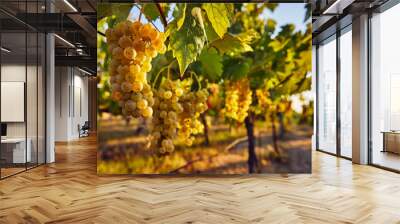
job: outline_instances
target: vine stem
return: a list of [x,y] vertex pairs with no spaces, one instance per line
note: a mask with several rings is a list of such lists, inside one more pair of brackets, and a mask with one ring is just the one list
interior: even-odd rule
[[194,71],[190,71],[191,76],[194,76],[196,80],[199,87],[199,91],[202,87],[201,86],[201,83],[197,75]]
[[103,32],[99,31],[97,31],[97,33],[104,37],[106,37],[106,36]]
[[147,21],[151,23],[155,29],[157,29],[158,32],[161,32],[157,27],[151,20],[152,19],[150,19],[143,13],[142,8],[138,6],[135,4],[134,7],[137,7],[135,8],[139,9],[140,12],[138,20],[140,23],[141,19],[141,16],[144,15],[147,20]]
[[160,15],[161,19],[162,22],[164,26],[164,30],[166,30],[166,28],[168,24],[168,23],[165,16],[160,4],[161,3],[155,3]]
[[170,81],[171,77],[171,64],[168,65],[167,76]]
[[143,16],[142,7],[140,10],[139,18],[138,16],[138,21],[141,22],[142,14]]
[[158,79],[161,73],[167,69],[168,68],[170,67],[166,66],[161,69],[160,70],[157,74],[154,80],[153,81],[152,86],[154,89],[154,86]]
[[154,80],[153,79],[152,87],[154,88],[155,83],[156,83],[159,78],[160,74],[166,70],[167,68],[168,70],[167,69],[168,74],[167,72],[168,79],[170,79],[170,71],[171,67],[175,61],[174,59],[169,65],[164,67],[161,69],[160,70],[157,74]]
[[171,74],[170,76],[171,70],[171,68],[173,64],[177,62],[178,61],[174,60],[168,65],[168,79],[171,79]]

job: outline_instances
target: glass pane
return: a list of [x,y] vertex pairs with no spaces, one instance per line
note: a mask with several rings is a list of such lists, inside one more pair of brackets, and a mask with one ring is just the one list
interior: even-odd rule
[[331,40],[319,46],[318,51],[318,102],[318,149],[325,151],[332,153],[336,153],[336,42],[335,37],[332,37]]
[[347,157],[352,158],[352,34],[351,30],[341,35],[340,40],[340,70],[341,68],[340,77],[340,110],[341,132],[341,155]]
[[45,56],[46,58],[45,49],[45,34],[40,33],[38,37],[39,38],[38,53],[39,62],[38,65],[38,80],[37,78],[38,84],[38,125],[38,164],[42,164],[45,163],[45,67]]
[[1,79],[2,95],[1,100],[2,142],[0,146],[0,157],[1,177],[7,176],[34,166],[45,161],[44,137],[45,119],[44,101],[45,97],[45,78],[44,74],[45,54],[44,50],[45,42],[45,36],[24,23],[20,20],[39,18],[33,14],[44,12],[45,1],[6,0],[0,2],[0,7],[20,19],[15,19],[13,16],[0,12],[0,18],[3,21],[0,24],[2,55],[0,62],[1,68]]
[[3,32],[1,35],[1,42],[2,48],[7,50],[1,50],[2,57],[1,58],[1,115],[2,131],[1,150],[2,168],[1,172],[3,177],[25,170],[26,161],[31,162],[31,152],[28,144],[28,152],[26,149],[26,133],[25,110],[26,72],[26,32]]
[[372,78],[371,83],[372,93],[371,106],[372,110],[371,115],[372,124],[371,128],[372,138],[372,163],[393,169],[400,170],[400,105],[399,101],[400,91],[400,64],[398,58],[398,52],[400,52],[400,45],[397,43],[400,38],[400,30],[392,27],[397,27],[400,20],[400,5],[397,5],[392,8],[380,14],[375,15],[372,19],[372,66]]
[[38,116],[38,109],[37,105],[38,101],[38,86],[37,88],[38,80],[38,69],[37,65],[38,61],[38,48],[37,50],[38,42],[38,37],[36,32],[28,32],[27,35],[28,40],[27,41],[28,56],[27,67],[27,83],[26,81],[27,91],[26,99],[27,107],[26,106],[27,114],[27,141],[28,145],[27,149],[31,151],[30,156],[31,157],[28,161],[28,168],[32,167],[37,165],[38,155],[38,145],[37,141],[38,123],[37,114]]

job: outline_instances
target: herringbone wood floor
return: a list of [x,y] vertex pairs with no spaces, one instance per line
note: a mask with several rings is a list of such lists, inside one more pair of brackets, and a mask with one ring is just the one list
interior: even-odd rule
[[94,138],[87,138],[81,141],[57,145],[57,163],[40,167],[10,178],[0,181],[0,223],[167,223],[340,223],[400,223],[400,175],[368,166],[353,165],[348,161],[317,152],[313,153],[313,175],[285,175],[242,176],[224,178],[218,177],[192,177],[188,178],[156,177],[134,177],[128,176],[100,177],[96,175],[96,143]]

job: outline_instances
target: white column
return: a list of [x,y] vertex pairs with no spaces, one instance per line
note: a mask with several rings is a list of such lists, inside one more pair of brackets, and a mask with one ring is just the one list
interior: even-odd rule
[[352,102],[352,159],[354,163],[363,164],[368,164],[368,15],[362,15],[353,19],[352,28],[352,48],[353,52],[352,59],[352,70],[353,74],[352,85],[352,93],[353,97]]
[[55,162],[55,147],[54,143],[55,129],[55,48],[54,35],[50,33],[46,37],[46,50],[47,48],[46,57],[46,61],[47,65],[46,70],[46,99],[47,103],[46,114],[47,115],[46,120],[46,146],[47,144],[46,153],[46,162],[49,163]]
[[56,85],[55,92],[55,141],[67,141],[71,140],[70,131],[71,133],[71,116],[72,116],[70,104],[71,102],[71,80],[72,78],[71,67],[59,66],[55,68],[56,77],[55,78],[56,81],[55,84]]

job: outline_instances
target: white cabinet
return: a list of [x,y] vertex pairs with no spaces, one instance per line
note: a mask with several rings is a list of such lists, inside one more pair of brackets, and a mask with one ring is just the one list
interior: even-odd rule
[[[31,139],[28,138],[25,143],[25,138],[9,138],[5,139],[1,140],[2,147],[7,147],[11,152],[12,150],[12,163],[20,163],[31,162],[32,160],[32,152],[31,154],[32,143]],[[25,144],[27,143],[26,152],[25,149]]]

